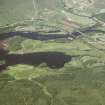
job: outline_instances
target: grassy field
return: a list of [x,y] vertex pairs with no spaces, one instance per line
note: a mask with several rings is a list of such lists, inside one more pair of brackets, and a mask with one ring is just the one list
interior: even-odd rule
[[21,21],[28,20],[33,18],[37,18],[37,14],[39,17],[39,15],[44,13],[41,13],[45,10],[43,9],[47,10],[47,8],[53,10],[51,9],[55,10],[57,9],[53,9],[57,7],[57,6],[59,7],[61,6],[58,6],[60,3],[59,4],[60,0],[57,1],[55,0],[52,1],[52,5],[51,6],[47,5],[50,3],[48,2],[50,1],[46,0],[43,2],[39,0],[37,3],[37,0],[35,0],[35,9],[34,7],[33,0],[29,1],[30,0],[11,0],[9,1],[5,0],[1,0],[0,3],[0,15],[1,13],[0,18],[0,25],[3,25],[15,23]]
[[[83,33],[78,37],[72,40],[68,38],[50,40],[46,41],[34,40],[18,36],[12,37],[8,39],[4,40],[8,46],[7,50],[9,50],[8,54],[23,54],[21,57],[25,54],[33,53],[37,53],[57,52],[71,57],[71,61],[64,63],[64,66],[57,68],[51,68],[44,60],[38,65],[18,64],[9,66],[5,69],[1,71],[0,76],[0,105],[104,105],[105,103],[105,33],[97,32],[89,32],[87,33]],[[36,8],[34,11],[33,1],[27,0],[0,0],[0,33],[15,31],[32,31],[38,32],[44,35],[48,34],[50,31],[61,30],[61,32],[53,32],[49,34],[51,34],[58,34],[58,35],[73,31],[76,32],[83,28],[90,27],[96,29],[105,31],[105,27],[101,25],[97,26],[96,22],[88,17],[85,17],[74,14],[70,11],[66,11],[64,5],[61,0],[38,0],[40,1],[35,0],[35,4],[37,2]],[[73,28],[65,24],[65,19],[68,18],[77,23],[80,24],[79,28]],[[103,7],[101,3],[97,0],[94,4],[94,8],[91,12],[98,11]],[[96,17],[103,21],[104,21],[104,14],[101,15],[97,14]],[[51,59],[58,64],[61,62],[59,56],[58,59]],[[6,62],[3,58],[0,61],[0,66]],[[66,0],[66,4],[68,1]],[[98,10],[94,10],[96,8]],[[79,13],[82,14],[82,12]]]
[[[99,34],[93,35],[76,39],[72,41],[66,40],[62,40],[42,41],[44,42],[27,39],[22,40],[19,46],[22,46],[17,50],[11,49],[10,53],[19,53],[40,52],[49,52],[53,51],[62,52],[71,56],[74,56],[72,60],[68,63],[65,64],[63,68],[56,69],[52,69],[50,68],[44,63],[38,66],[33,66],[18,64],[20,65],[10,66],[6,69],[8,70],[3,71],[0,78],[0,93],[1,91],[0,98],[0,103],[4,104],[5,105],[34,105],[32,104],[38,105],[42,105],[42,103],[45,105],[51,105],[49,104],[56,105],[94,105],[105,104],[104,97],[105,87],[104,82],[105,82],[104,78],[105,76],[104,69],[105,67],[104,46],[100,47],[104,42],[104,36]],[[99,38],[100,40],[97,40],[97,42],[95,45],[96,38]],[[100,44],[101,39],[103,40]]]

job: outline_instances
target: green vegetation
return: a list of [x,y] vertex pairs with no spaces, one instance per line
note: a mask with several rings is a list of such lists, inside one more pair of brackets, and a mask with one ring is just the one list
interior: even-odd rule
[[[16,45],[16,50],[15,50],[11,47],[10,53],[18,53],[45,52],[54,51],[58,52],[62,52],[71,56],[73,56],[72,61],[69,61],[71,62],[65,64],[64,67],[57,69],[52,69],[48,67],[45,63],[38,65],[40,66],[35,66],[23,65],[21,64],[13,66],[9,66],[6,70],[2,72],[2,76],[6,74],[5,81],[0,77],[1,90],[0,101],[1,103],[6,104],[8,101],[8,105],[16,104],[17,105],[32,105],[33,103],[38,105],[42,105],[42,103],[46,105],[52,104],[53,105],[72,105],[76,104],[81,105],[96,105],[103,104],[105,103],[104,98],[104,91],[105,89],[104,82],[105,72],[104,74],[105,64],[105,59],[104,46],[100,47],[100,46],[104,44],[104,35],[97,34],[97,33],[93,35],[90,35],[85,37],[81,37],[71,41],[68,39],[64,40],[60,40],[40,41],[28,39],[21,39],[21,37],[11,38],[12,39],[8,41],[9,46],[12,45],[11,43],[16,43],[22,48],[18,50]],[[15,78],[11,80],[7,79],[9,74],[10,78]],[[19,44],[18,41],[13,41],[17,39],[18,39],[19,38]],[[99,38],[99,40],[95,39]],[[5,97],[5,101],[4,99],[3,97]],[[14,47],[15,49],[15,44]]]
[[98,13],[100,14],[96,14],[95,17],[100,20],[104,22],[105,22],[105,13]]
[[[50,35],[55,34],[59,35],[64,34],[68,32],[70,33],[75,32],[80,32],[81,35],[74,38],[75,39],[69,39],[73,37],[71,36],[68,38],[55,39],[46,41],[36,40],[21,37],[20,35],[5,39],[4,41],[8,46],[9,54],[13,55],[18,54],[22,55],[26,54],[44,52],[44,53],[51,52],[60,52],[64,54],[72,57],[71,61],[67,62],[60,68],[51,68],[46,62],[42,62],[38,63],[40,65],[31,65],[18,63],[15,65],[11,65],[11,64],[0,72],[0,105],[105,105],[105,33],[100,31],[105,31],[105,26],[103,25],[105,20],[105,16],[104,9],[105,5],[104,0],[92,0],[94,1],[88,0],[83,1],[81,0],[34,0],[35,4],[33,6],[33,0],[0,0],[0,33],[12,32],[17,31],[25,32],[29,31],[32,32],[37,32],[43,35],[43,37],[46,35]],[[6,60],[8,57],[5,53],[0,59],[0,68],[4,64],[6,64]],[[87,32],[83,33],[79,31],[85,29],[85,28],[93,30],[101,30],[94,32]],[[51,59],[51,62],[55,62],[55,63],[59,64],[60,60],[59,61]],[[91,18],[91,15],[95,17],[97,21]],[[56,30],[61,30],[57,32]]]
[[20,43],[25,39],[23,38],[22,38],[18,36],[16,37],[15,37],[9,40],[8,43],[9,44],[8,49],[11,51],[16,51],[21,49],[21,44]]
[[5,73],[7,73],[13,77],[18,80],[19,79],[30,79],[39,77],[44,75],[49,74],[48,68],[47,67],[42,69],[41,67],[37,68],[33,67],[34,66],[22,65],[17,65],[13,67],[9,67],[7,72]]
[[50,101],[50,97],[47,96],[43,91],[42,87],[41,87],[35,82],[33,81],[21,80],[19,81],[15,81],[3,82],[5,83],[0,82],[1,85],[2,83],[2,87],[0,89],[1,92],[0,97],[0,103],[6,105],[4,104],[13,105],[32,105],[34,103],[40,105],[43,103],[43,105],[49,105]]

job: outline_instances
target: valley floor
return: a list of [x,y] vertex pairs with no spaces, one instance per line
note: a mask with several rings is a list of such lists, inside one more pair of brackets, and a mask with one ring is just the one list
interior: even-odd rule
[[[7,40],[9,52],[8,53],[9,56],[7,58],[11,57],[18,55],[21,55],[20,59],[18,56],[14,62],[19,58],[19,61],[22,61],[22,57],[26,56],[29,57],[29,56],[23,54],[38,54],[33,56],[34,61],[31,61],[32,65],[28,64],[30,59],[27,59],[26,64],[19,63],[12,65],[7,66],[0,74],[0,101],[1,105],[56,105],[98,105],[103,104],[105,103],[104,99],[105,95],[104,96],[105,88],[105,83],[104,85],[105,79],[104,71],[105,65],[105,54],[104,52],[105,48],[104,43],[105,35],[104,35],[100,33],[94,33],[94,35],[92,35],[84,37],[76,38],[77,39],[70,41],[72,40],[66,39],[67,40],[62,39],[43,41],[30,39],[26,38],[22,38],[18,36],[11,38]],[[58,68],[54,67],[57,63],[58,66],[63,59],[67,56],[65,55],[71,56],[71,60],[66,62],[62,65]],[[34,65],[34,63],[39,61],[38,57],[43,60],[41,61],[40,61],[38,65]],[[49,62],[55,62],[53,66],[52,67],[48,66]],[[1,65],[6,63],[4,62],[6,62],[4,58],[6,57],[4,57],[1,62]],[[45,61],[46,57],[50,59],[50,61]],[[41,56],[38,55],[40,52]],[[10,58],[9,63],[10,63],[11,58]],[[49,56],[47,52],[49,52]],[[62,55],[64,56],[62,59]]]

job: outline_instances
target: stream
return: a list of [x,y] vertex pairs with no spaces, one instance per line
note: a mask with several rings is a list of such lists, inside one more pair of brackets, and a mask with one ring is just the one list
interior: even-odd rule
[[9,32],[5,33],[1,33],[0,36],[0,40],[4,40],[8,38],[10,38],[14,36],[19,36],[29,38],[35,40],[41,40],[42,41],[55,39],[66,38],[73,37],[71,38],[76,38],[76,37],[81,35],[81,33],[85,33],[83,34],[88,33],[95,32],[99,33],[97,32],[104,33],[105,33],[105,31],[97,29],[92,29],[92,27],[87,27],[85,28],[78,30],[80,31],[75,31],[71,33],[65,34],[58,34],[60,35],[55,34],[51,34],[43,35],[37,32],[23,31]]
[[[5,62],[5,64],[0,64],[0,70],[4,70],[5,69],[9,66],[12,66],[18,64],[25,64],[30,65],[37,66],[43,63],[46,63],[48,67],[53,68],[60,68],[64,66],[64,64],[71,61],[72,57],[68,55],[63,54],[65,53],[57,52],[39,52],[35,53],[19,54],[8,54],[8,51],[1,49],[0,50],[0,58],[1,62],[3,59]],[[14,36],[18,36],[25,37],[35,40],[40,40],[44,41],[47,40],[56,39],[63,38],[74,37],[74,38],[81,35],[81,33],[77,32],[70,33],[63,35],[50,34],[46,35],[42,35],[36,32],[22,32],[16,31],[18,32],[12,32],[4,33],[0,34],[0,39],[1,41]],[[105,31],[93,29],[90,27],[82,29],[79,31],[83,33],[94,32],[100,32],[105,33]]]

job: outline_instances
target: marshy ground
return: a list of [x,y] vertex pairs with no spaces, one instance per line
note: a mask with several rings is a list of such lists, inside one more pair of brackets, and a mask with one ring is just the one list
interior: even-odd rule
[[[82,11],[78,10],[79,4],[77,9],[72,2],[67,0],[63,2],[60,0],[34,0],[39,4],[34,12],[33,3],[28,0],[0,0],[0,41],[7,45],[0,44],[0,99],[0,105],[105,105],[105,43],[105,27],[102,20],[105,20],[105,13],[95,13],[95,11],[99,11],[100,9],[105,7],[103,2],[96,0],[95,3],[90,6],[88,12],[86,12],[87,8]],[[69,3],[72,4],[73,8],[69,8]],[[77,4],[82,2],[78,0]],[[80,6],[84,6],[84,2]],[[85,6],[88,6],[88,2],[87,2]],[[61,5],[65,2],[66,4]],[[35,15],[37,11],[37,16]]]

